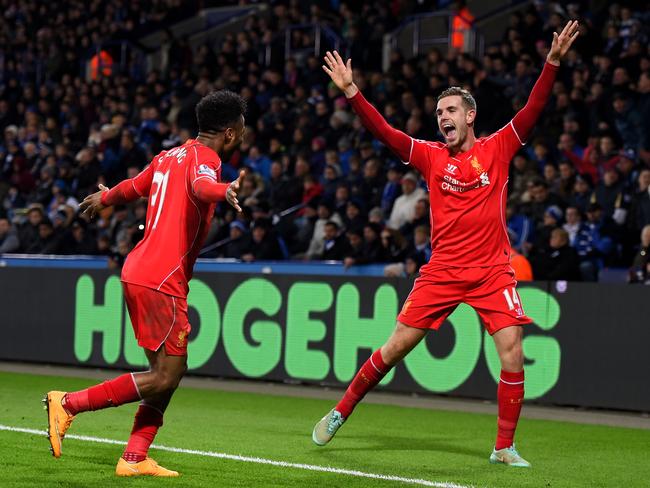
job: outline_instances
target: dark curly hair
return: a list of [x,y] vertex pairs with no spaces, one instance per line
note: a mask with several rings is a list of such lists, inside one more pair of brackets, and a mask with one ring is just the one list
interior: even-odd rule
[[242,115],[244,115],[247,109],[247,105],[245,100],[241,96],[234,92],[226,90],[214,91],[203,97],[196,106],[196,116],[200,132],[211,133],[222,131],[236,123]]

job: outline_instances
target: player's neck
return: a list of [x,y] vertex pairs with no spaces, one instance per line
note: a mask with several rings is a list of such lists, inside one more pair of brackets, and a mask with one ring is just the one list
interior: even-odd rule
[[471,150],[476,141],[476,138],[474,134],[473,130],[469,130],[467,136],[463,142],[460,146],[449,147],[449,153],[454,156],[460,153],[464,153]]
[[204,134],[199,132],[195,140],[200,143],[211,149],[220,156],[220,150],[222,149],[221,145],[215,136],[210,134]]

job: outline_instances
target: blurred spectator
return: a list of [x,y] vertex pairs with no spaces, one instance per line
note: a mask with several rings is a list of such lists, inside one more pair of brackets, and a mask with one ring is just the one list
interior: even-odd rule
[[80,219],[76,219],[71,225],[69,234],[64,241],[64,245],[63,248],[66,253],[74,255],[93,255],[98,253],[96,241],[89,232],[88,234],[86,222]]
[[639,251],[634,258],[629,274],[629,283],[637,283],[650,284],[650,225],[646,225],[642,230],[641,235],[641,239]]
[[234,220],[229,224],[230,234],[230,241],[225,244],[223,251],[222,256],[226,258],[233,258],[240,259],[245,250],[248,246],[247,235],[247,229],[244,223],[238,220]]
[[396,199],[387,224],[389,228],[399,229],[413,219],[415,214],[415,208],[417,201],[426,197],[426,193],[421,188],[417,187],[418,182],[418,178],[414,173],[410,172],[403,176],[401,180],[402,190],[402,195]]
[[28,250],[35,247],[40,235],[40,225],[44,218],[43,207],[39,204],[34,204],[28,209],[27,216],[27,220],[19,230],[19,235],[22,252],[29,252]]
[[538,265],[535,269],[534,274],[537,279],[577,281],[580,280],[579,260],[576,252],[573,248],[569,246],[568,235],[566,231],[556,227],[551,233],[549,244],[549,252],[540,260]]
[[271,228],[270,223],[264,220],[256,220],[253,224],[248,248],[243,251],[241,258],[244,261],[249,262],[263,260],[280,260],[284,259],[284,255],[277,237]]
[[58,254],[62,252],[62,235],[58,232],[56,232],[51,221],[47,219],[42,219],[38,225],[38,236],[34,242],[24,250],[29,254]]
[[346,237],[340,234],[340,225],[333,221],[329,221],[324,225],[323,246],[323,251],[319,258],[323,260],[329,260],[340,261],[344,259],[347,251],[347,243],[345,238]]
[[0,217],[0,254],[17,252],[20,247],[20,243],[17,233],[13,227],[10,220],[5,217]]
[[332,214],[332,209],[327,202],[319,202],[317,209],[318,218],[315,223],[311,240],[306,254],[308,259],[315,259],[323,254],[325,242],[325,227],[328,222],[335,222],[340,227],[342,223],[340,216],[336,213]]
[[512,247],[519,252],[526,254],[532,247],[534,239],[534,225],[531,219],[524,215],[517,212],[517,207],[515,203],[511,202],[506,205],[506,220],[509,237]]

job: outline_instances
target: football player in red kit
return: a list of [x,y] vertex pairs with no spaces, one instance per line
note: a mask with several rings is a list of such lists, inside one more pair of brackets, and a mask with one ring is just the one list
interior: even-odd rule
[[116,468],[117,476],[178,476],[177,472],[161,467],[146,454],[163,420],[164,411],[187,368],[187,338],[191,328],[188,319],[187,297],[194,264],[207,233],[217,202],[225,199],[240,212],[237,193],[243,173],[231,184],[220,183],[221,161],[242,143],[246,102],[237,94],[224,90],[210,93],[197,104],[196,110],[199,132],[196,138],[188,140],[183,145],[161,153],[137,176],[123,181],[110,190],[101,186],[100,191],[87,197],[79,207],[92,216],[106,207],[146,198],[148,202],[144,237],[128,255],[121,274],[125,299],[138,344],[144,349],[150,365],[149,371],[122,375],[114,379],[77,392],[50,391],[44,400],[48,411],[49,438],[53,455],[60,458],[62,440],[74,417],[79,413],[140,401],[130,438]]
[[468,304],[476,310],[494,340],[502,366],[497,392],[498,406],[497,437],[489,462],[521,467],[531,467],[515,450],[514,437],[524,395],[524,380],[521,326],[531,322],[522,309],[510,260],[510,248],[505,221],[506,192],[510,160],[528,138],[549,97],[561,61],[578,35],[578,22],[570,21],[560,34],[555,33],[546,62],[526,104],[507,125],[488,137],[476,138],[473,127],[477,112],[476,101],[466,89],[451,87],[439,95],[436,111],[438,126],[445,139],[445,143],[417,140],[391,127],[365,99],[353,81],[351,62],[344,63],[337,52],[327,54],[323,68],[345,95],[365,127],[404,162],[416,168],[426,181],[430,193],[432,258],[423,268],[397,318],[396,329],[386,343],[369,358],[354,378],[340,402],[313,428],[312,439],[318,446],[327,444],[367,392],[379,383],[389,370],[417,345],[429,329],[437,329],[461,302]]

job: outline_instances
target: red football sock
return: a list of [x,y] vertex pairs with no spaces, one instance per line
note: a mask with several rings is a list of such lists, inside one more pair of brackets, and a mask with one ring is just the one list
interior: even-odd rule
[[502,370],[497,392],[498,408],[498,429],[495,447],[497,450],[509,447],[513,444],[514,436],[521,410],[524,397],[524,370],[516,373],[508,372]]
[[156,435],[158,430],[163,424],[163,412],[157,408],[142,402],[137,410],[134,423],[128,443],[122,456],[126,461],[134,463],[143,461],[147,456],[148,450]]
[[63,406],[70,414],[75,415],[81,412],[97,410],[113,406],[114,407],[141,399],[137,387],[134,376],[130,373],[119,376],[116,378],[77,392],[67,393],[64,398]]
[[343,397],[337,405],[335,409],[340,412],[345,419],[351,414],[357,404],[362,400],[366,393],[376,386],[383,378],[390,371],[391,367],[385,364],[381,355],[381,350],[377,349],[363,365],[356,375],[346,391]]

